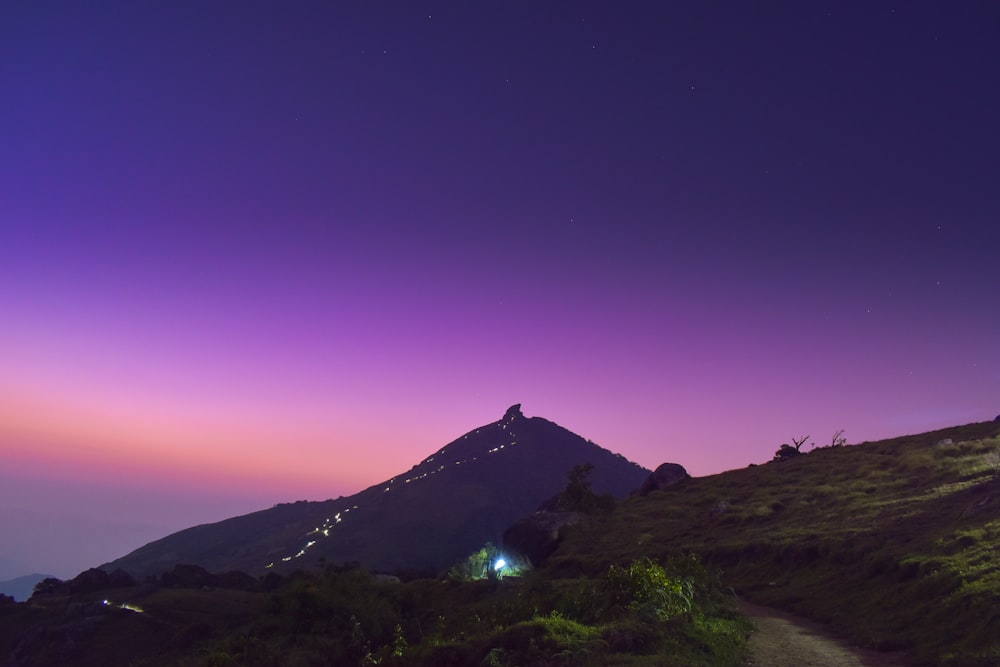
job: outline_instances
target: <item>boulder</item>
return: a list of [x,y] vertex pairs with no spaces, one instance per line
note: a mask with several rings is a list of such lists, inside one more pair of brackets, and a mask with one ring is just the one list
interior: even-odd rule
[[527,558],[533,566],[537,566],[556,550],[562,537],[564,528],[579,521],[579,514],[572,512],[539,511],[516,522],[505,530],[502,537],[503,550],[521,555]]
[[690,478],[690,476],[682,465],[672,463],[664,463],[659,466],[647,478],[639,488],[637,492],[638,496],[645,496],[652,492],[678,483]]

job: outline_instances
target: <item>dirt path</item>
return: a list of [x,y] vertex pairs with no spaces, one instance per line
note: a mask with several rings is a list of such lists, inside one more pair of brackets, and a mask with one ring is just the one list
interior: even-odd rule
[[852,647],[840,640],[833,638],[821,626],[779,611],[741,601],[742,611],[751,618],[758,630],[750,638],[751,660],[748,664],[754,667],[908,667],[901,655],[885,653]]

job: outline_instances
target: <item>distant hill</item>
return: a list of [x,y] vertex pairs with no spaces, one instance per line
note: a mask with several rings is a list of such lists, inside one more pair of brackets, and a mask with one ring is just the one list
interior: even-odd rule
[[51,577],[51,575],[37,574],[31,574],[4,581],[0,581],[0,594],[11,596],[17,601],[24,601],[30,597],[36,584],[44,579]]
[[192,563],[212,571],[241,570],[250,573],[281,572],[326,563],[356,562],[371,570],[437,572],[448,567],[489,541],[499,543],[503,530],[514,521],[530,513],[564,487],[571,467],[588,462],[594,466],[591,479],[594,492],[625,496],[639,486],[651,472],[541,417],[526,418],[517,404],[508,409],[501,419],[470,431],[397,476],[354,495],[321,502],[300,501],[214,523],[189,528],[146,545],[101,567],[109,572],[119,568],[136,576],[162,573],[180,563]]

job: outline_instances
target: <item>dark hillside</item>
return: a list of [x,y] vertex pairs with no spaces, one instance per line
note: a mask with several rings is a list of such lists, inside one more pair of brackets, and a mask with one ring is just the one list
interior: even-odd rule
[[1000,665],[1000,469],[1000,423],[988,422],[854,446],[822,448],[801,456],[703,478],[621,503],[611,518],[597,519],[572,531],[547,566],[552,575],[600,572],[610,564],[644,555],[659,558],[681,551],[693,551],[725,572],[726,581],[751,600],[788,609],[831,625],[864,646],[907,650],[925,665]]
[[519,518],[534,511],[539,504],[561,490],[573,465],[593,463],[593,487],[596,492],[624,496],[642,484],[649,471],[540,417],[526,418],[516,404],[498,421],[470,431],[403,473],[350,497],[320,502],[299,502],[181,531],[145,546],[103,567],[109,571],[120,568],[139,576],[163,572],[178,563],[193,563],[212,571],[237,569],[252,573],[289,570],[324,563],[357,562],[371,570],[440,572],[489,541],[498,543],[504,529]]

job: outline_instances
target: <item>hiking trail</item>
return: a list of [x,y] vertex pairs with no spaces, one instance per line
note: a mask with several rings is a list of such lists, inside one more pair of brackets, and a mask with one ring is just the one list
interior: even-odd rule
[[750,667],[909,667],[902,654],[881,652],[852,646],[842,640],[835,638],[822,625],[799,618],[787,613],[741,601],[741,611],[751,619],[757,629],[749,639],[751,656],[746,665]]

